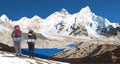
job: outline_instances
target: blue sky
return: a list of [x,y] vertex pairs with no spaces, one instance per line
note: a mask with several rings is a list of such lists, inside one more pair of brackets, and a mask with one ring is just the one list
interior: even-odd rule
[[7,15],[9,19],[14,20],[19,20],[20,18],[25,16],[29,18],[34,17],[32,16],[37,15],[44,19],[45,18],[52,14],[53,13],[62,9],[63,8],[67,9],[68,12],[72,14],[75,13],[79,12],[81,9],[82,8],[87,7],[85,6],[89,6],[91,9],[94,14],[95,12],[95,14],[106,18],[112,22],[118,22],[120,25],[120,0],[0,0],[0,15],[5,14]]

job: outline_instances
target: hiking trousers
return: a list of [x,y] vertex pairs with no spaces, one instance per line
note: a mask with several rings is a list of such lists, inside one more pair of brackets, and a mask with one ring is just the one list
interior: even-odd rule
[[16,52],[16,56],[21,56],[21,42],[14,42],[15,52]]
[[35,46],[34,42],[28,42],[29,52],[29,57],[34,58],[34,50]]

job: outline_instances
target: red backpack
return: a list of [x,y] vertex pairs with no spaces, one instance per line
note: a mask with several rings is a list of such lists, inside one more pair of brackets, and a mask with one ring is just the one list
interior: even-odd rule
[[21,33],[20,28],[18,25],[15,26],[14,37],[21,37]]

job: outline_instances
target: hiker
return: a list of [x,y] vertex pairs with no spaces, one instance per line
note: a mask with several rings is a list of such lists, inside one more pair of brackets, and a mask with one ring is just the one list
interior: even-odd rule
[[11,36],[13,39],[15,49],[16,55],[17,56],[21,56],[21,43],[22,37],[21,39],[22,35],[22,31],[20,29],[19,25],[15,25],[14,27],[14,31],[12,32]]
[[28,40],[27,41],[29,49],[29,56],[30,58],[34,58],[34,51],[35,45],[36,35],[35,35],[33,30],[29,30],[28,35]]

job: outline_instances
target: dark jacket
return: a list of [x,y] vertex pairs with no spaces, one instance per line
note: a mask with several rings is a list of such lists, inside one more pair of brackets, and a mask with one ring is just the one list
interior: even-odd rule
[[35,39],[36,41],[36,35],[33,33],[28,33],[28,39]]

